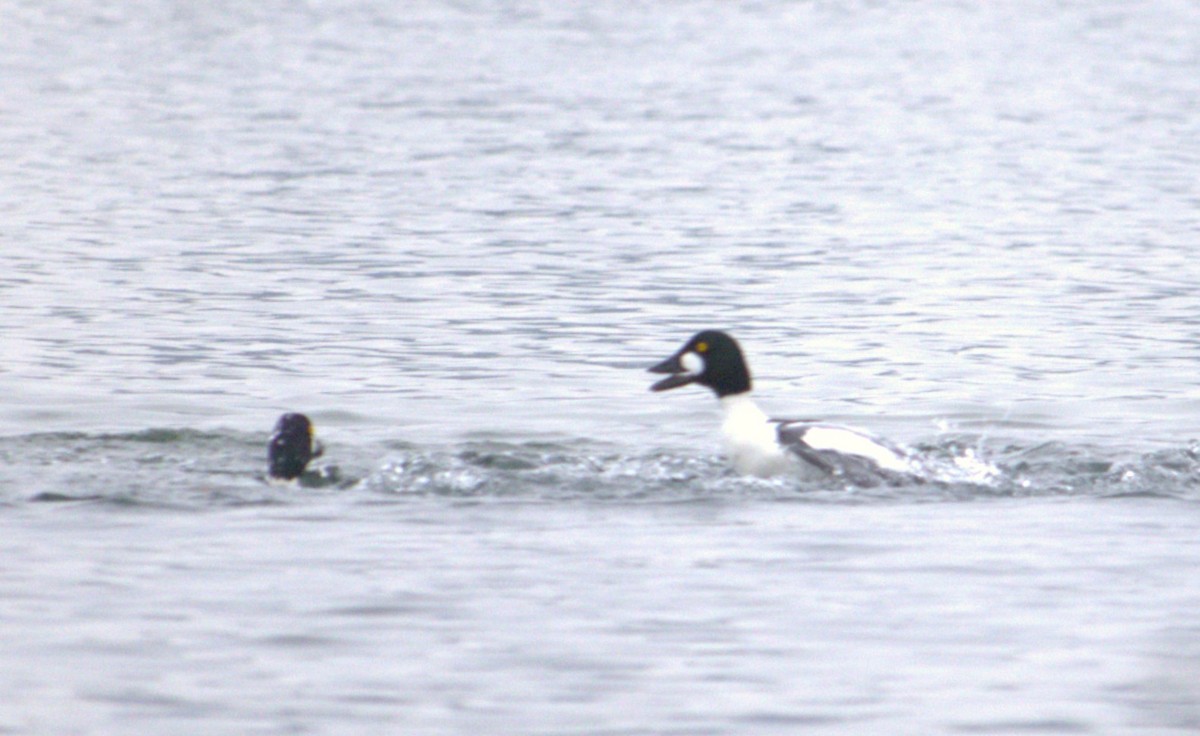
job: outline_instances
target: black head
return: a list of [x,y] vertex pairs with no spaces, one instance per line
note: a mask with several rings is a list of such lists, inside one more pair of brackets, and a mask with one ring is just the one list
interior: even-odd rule
[[710,388],[720,397],[747,392],[751,389],[751,377],[739,345],[730,335],[718,330],[706,330],[696,334],[672,356],[649,369],[653,373],[671,374],[651,386],[651,391],[664,391],[692,383],[696,383]]
[[296,413],[286,413],[281,416],[276,424],[268,446],[269,474],[272,478],[291,480],[303,474],[309,461],[321,454],[320,445],[314,446],[312,424],[306,415]]

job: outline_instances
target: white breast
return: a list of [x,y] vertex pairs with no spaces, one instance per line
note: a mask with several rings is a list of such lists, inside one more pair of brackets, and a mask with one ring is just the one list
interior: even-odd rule
[[792,459],[778,444],[776,427],[746,393],[722,398],[721,403],[724,414],[722,429],[726,451],[735,469],[741,474],[769,477],[787,471],[792,465]]

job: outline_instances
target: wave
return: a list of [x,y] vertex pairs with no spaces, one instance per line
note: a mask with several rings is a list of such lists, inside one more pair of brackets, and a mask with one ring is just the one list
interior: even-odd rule
[[719,454],[686,454],[669,448],[637,453],[587,440],[552,442],[473,441],[434,447],[400,443],[328,448],[329,462],[317,465],[297,483],[281,486],[265,480],[265,441],[255,434],[174,429],[152,429],[121,434],[53,433],[0,438],[0,503],[97,503],[121,506],[175,508],[291,504],[339,493],[373,502],[402,497],[433,497],[554,502],[575,499],[655,503],[749,499],[820,503],[923,502],[1012,497],[1075,496],[1200,500],[1200,443],[1146,453],[1052,443],[1033,445],[1006,444],[973,436],[942,436],[914,447],[914,474],[870,479],[799,475],[766,480],[736,476]]

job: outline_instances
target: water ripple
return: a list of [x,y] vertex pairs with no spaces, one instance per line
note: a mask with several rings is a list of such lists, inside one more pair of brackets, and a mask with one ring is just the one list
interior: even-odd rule
[[764,480],[737,476],[721,456],[664,450],[633,454],[585,440],[570,442],[510,442],[490,440],[426,447],[405,443],[335,448],[297,484],[276,485],[265,482],[262,439],[247,435],[164,428],[112,434],[52,433],[0,438],[0,457],[5,469],[0,481],[6,503],[97,503],[121,507],[174,509],[290,505],[341,497],[352,503],[416,497],[442,497],[453,500],[507,500],[555,503],[582,500],[637,503],[758,500],[818,503],[920,503],[1047,496],[1200,499],[1200,444],[1129,457],[1093,447],[1046,443],[1030,446],[1000,443],[966,435],[949,435],[913,448],[914,476],[871,479],[831,478],[799,474]]

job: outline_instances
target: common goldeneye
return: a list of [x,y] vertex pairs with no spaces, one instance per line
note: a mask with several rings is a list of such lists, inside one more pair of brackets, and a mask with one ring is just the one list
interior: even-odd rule
[[856,430],[802,420],[777,420],[769,418],[751,398],[751,377],[740,346],[729,334],[716,330],[706,330],[696,334],[672,356],[650,368],[651,372],[669,375],[651,386],[652,391],[663,391],[694,383],[711,388],[720,400],[724,415],[722,430],[727,454],[738,473],[763,477],[778,475],[796,467],[798,460],[829,475],[845,478],[856,484],[870,485],[913,475],[914,465],[904,452]]
[[276,480],[294,480],[304,474],[307,464],[313,459],[322,455],[323,449],[319,442],[314,441],[312,424],[308,417],[299,413],[284,413],[278,420],[268,443],[269,478]]

